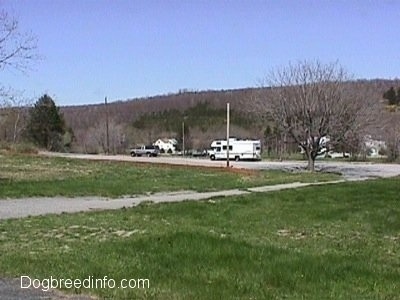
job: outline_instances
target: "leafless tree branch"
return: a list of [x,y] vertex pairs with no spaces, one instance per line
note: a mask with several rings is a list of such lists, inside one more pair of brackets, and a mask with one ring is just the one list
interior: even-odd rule
[[0,13],[0,70],[3,70],[8,67],[24,72],[30,69],[32,61],[39,59],[39,57],[36,53],[37,47],[37,39],[30,32],[20,32],[18,21],[14,18],[9,16],[7,12],[1,10]]

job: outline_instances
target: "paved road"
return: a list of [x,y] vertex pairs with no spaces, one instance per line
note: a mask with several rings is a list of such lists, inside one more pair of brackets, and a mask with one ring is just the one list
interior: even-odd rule
[[[19,278],[0,278],[0,299],[15,300],[26,300],[24,299],[36,300],[93,300],[97,298],[86,295],[82,295],[66,294],[57,290],[49,290],[45,292],[40,289],[29,288],[25,289],[21,289],[21,283]],[[39,201],[32,202],[33,198],[28,199],[8,200],[0,200],[0,221],[3,219],[16,218],[25,217],[29,215],[38,215],[50,213],[53,213],[52,208],[56,207],[61,203],[49,201],[50,200],[58,200],[56,199],[36,199]],[[57,209],[62,210],[62,206],[66,207],[68,203],[64,203]],[[15,201],[20,201],[17,203],[13,202]]]
[[21,283],[19,278],[0,278],[0,299],[11,300],[74,300],[94,300],[98,298],[87,295],[82,295],[66,294],[60,291],[52,289],[45,292],[40,289],[29,288],[25,289],[21,289]]
[[[387,177],[400,176],[400,164],[380,164],[361,162],[322,161],[316,161],[316,170],[339,173],[343,175],[346,180],[359,180],[371,178]],[[42,155],[60,156],[83,159],[102,160],[112,160],[151,163],[155,163],[181,165],[189,165],[211,167],[222,167],[226,166],[226,161],[212,161],[208,159],[200,159],[162,156],[158,157],[132,157],[125,155],[114,155],[110,156],[102,155],[70,154],[55,153],[41,152]],[[281,161],[283,162],[273,161],[247,162],[243,161],[237,162],[233,161],[229,164],[234,168],[257,169],[278,169],[292,171],[301,170],[305,168],[307,163],[304,161]]]

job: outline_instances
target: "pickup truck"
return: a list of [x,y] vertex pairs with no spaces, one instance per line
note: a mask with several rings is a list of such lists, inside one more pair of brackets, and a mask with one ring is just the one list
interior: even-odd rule
[[146,145],[142,145],[142,146],[135,148],[131,148],[130,150],[130,154],[132,157],[145,155],[149,157],[156,157],[160,152],[159,148],[158,146]]

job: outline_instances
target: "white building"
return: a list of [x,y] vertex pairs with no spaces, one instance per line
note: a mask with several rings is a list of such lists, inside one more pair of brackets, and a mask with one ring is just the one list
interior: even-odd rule
[[159,139],[153,143],[154,146],[158,146],[161,152],[166,153],[175,153],[176,151],[177,140],[174,138],[169,139],[165,138],[161,138],[163,139]]
[[384,141],[378,140],[372,138],[371,135],[366,135],[364,138],[364,143],[367,153],[368,156],[373,157],[379,157],[381,152],[382,151],[386,150],[386,144]]

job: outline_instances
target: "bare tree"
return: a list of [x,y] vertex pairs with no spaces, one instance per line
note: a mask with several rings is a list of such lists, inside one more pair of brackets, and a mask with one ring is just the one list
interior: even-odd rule
[[26,123],[28,116],[28,110],[32,105],[33,100],[24,97],[23,93],[9,90],[5,95],[2,95],[2,112],[3,112],[0,116],[0,122],[4,130],[4,139],[9,142],[17,143],[21,135],[21,133]]
[[359,82],[347,82],[342,84],[341,90],[342,94],[342,100],[339,104],[341,109],[337,115],[333,119],[330,127],[330,144],[336,151],[349,152],[355,155],[364,147],[364,140],[366,135],[370,135],[371,132],[376,133],[377,129],[381,127],[380,123],[381,109],[377,98],[371,97],[372,91]]
[[0,70],[3,70],[8,67],[24,71],[29,68],[30,63],[39,57],[36,55],[37,42],[36,38],[30,33],[24,33],[20,31],[18,22],[15,18],[11,17],[2,9],[0,12]]
[[347,73],[338,63],[324,64],[317,61],[303,61],[272,71],[266,80],[270,87],[262,100],[267,106],[268,111],[282,131],[290,135],[303,150],[308,160],[308,170],[314,171],[315,160],[324,148],[323,141],[327,136],[334,144],[338,145],[354,135],[356,130],[363,128],[364,120],[369,110],[364,108],[365,104],[362,100],[353,98],[354,94],[350,94],[345,87],[345,82],[349,80]]
[[[37,39],[30,33],[20,31],[19,25],[17,20],[7,14],[4,10],[0,10],[0,71],[3,71],[8,68],[24,72],[28,70],[32,62],[40,57],[36,54],[37,44]],[[21,119],[24,108],[29,103],[11,88],[7,88],[0,83],[0,108],[2,113],[0,116],[0,123],[4,124],[12,122],[13,126],[12,140],[15,144],[21,131]]]
[[[107,149],[106,126],[103,122],[98,122],[95,126],[88,129],[86,134],[81,137],[81,133],[78,133],[77,138],[79,143],[83,144],[86,152],[92,153],[96,153],[100,152],[107,153]],[[124,153],[126,150],[126,134],[123,126],[115,121],[113,118],[109,122],[109,150],[111,154]],[[83,138],[83,140],[79,140],[79,138]]]
[[384,139],[386,143],[386,149],[388,161],[392,162],[398,160],[400,156],[400,115],[398,114],[391,113],[388,115],[386,115],[385,123],[383,127],[384,133]]

